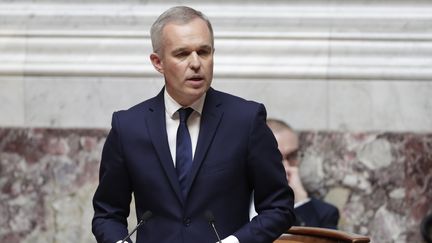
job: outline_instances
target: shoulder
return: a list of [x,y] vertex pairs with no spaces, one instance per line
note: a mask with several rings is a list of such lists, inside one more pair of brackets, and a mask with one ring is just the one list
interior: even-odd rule
[[254,101],[245,99],[241,97],[231,94],[221,91],[210,88],[207,94],[207,95],[211,97],[214,96],[226,103],[236,103],[246,105],[258,105],[259,103]]
[[319,212],[322,212],[323,214],[328,213],[338,213],[338,208],[333,205],[324,201],[315,198],[311,198],[311,201],[308,203],[311,203],[315,209]]
[[118,110],[113,113],[112,118],[111,126],[113,127],[131,127],[131,128],[144,123],[148,116],[155,113],[154,111],[159,111],[158,114],[161,113],[163,114],[162,110],[164,106],[163,95],[158,94],[158,95],[154,97],[141,102],[127,109],[122,110]]
[[223,109],[224,112],[232,112],[238,115],[250,113],[256,114],[260,110],[265,110],[264,105],[255,101],[245,99],[238,96],[220,91],[210,88],[207,94],[206,103],[211,106],[215,106]]

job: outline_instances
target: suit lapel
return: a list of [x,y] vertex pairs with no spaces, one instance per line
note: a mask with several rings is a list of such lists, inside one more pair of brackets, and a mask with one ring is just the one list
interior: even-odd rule
[[207,153],[209,147],[212,142],[217,129],[223,114],[222,110],[219,107],[221,104],[215,91],[211,87],[207,92],[205,102],[202,113],[199,136],[196,147],[195,155],[193,161],[193,163],[188,180],[188,192],[189,192],[195,178],[202,164]]
[[169,181],[179,200],[183,204],[183,199],[180,188],[177,175],[171,155],[168,143],[166,126],[165,115],[165,108],[163,95],[164,91],[163,89],[154,99],[154,103],[150,105],[147,118],[146,120],[149,133],[155,149],[159,157],[160,161]]

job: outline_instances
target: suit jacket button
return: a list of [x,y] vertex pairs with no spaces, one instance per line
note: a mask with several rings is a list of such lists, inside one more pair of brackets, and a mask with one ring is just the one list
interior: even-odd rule
[[185,218],[183,219],[183,223],[186,227],[190,226],[191,222],[191,219],[189,218]]

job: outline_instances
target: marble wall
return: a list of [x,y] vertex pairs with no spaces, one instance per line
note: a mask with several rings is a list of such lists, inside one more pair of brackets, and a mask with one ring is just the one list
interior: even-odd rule
[[93,212],[91,199],[97,185],[99,162],[102,147],[107,132],[100,130],[7,129],[0,129],[0,242],[20,243],[91,242],[96,242],[91,234],[91,219]]
[[432,134],[400,133],[361,133],[327,132],[302,132],[300,136],[302,156],[302,163],[300,169],[301,175],[307,189],[314,195],[323,197],[328,201],[338,206],[341,213],[340,229],[351,232],[356,232],[370,236],[373,242],[423,242],[419,232],[419,225],[424,216],[432,213]]
[[[341,212],[340,229],[347,231],[369,235],[373,242],[385,243],[402,242],[422,242],[419,229],[420,222],[425,215],[432,212],[432,134],[404,133],[358,133],[336,132],[300,132],[302,162],[301,175],[305,185],[313,195],[321,197],[337,206]],[[0,225],[0,242],[22,243],[95,242],[91,232],[91,224],[92,212],[91,199],[97,184],[100,153],[107,133],[105,129],[56,129],[0,128]],[[134,226],[136,222],[132,213],[130,225]]]
[[431,212],[432,112],[432,2],[428,0],[306,0],[302,1],[220,0],[161,1],[127,0],[9,0],[0,2],[0,213],[0,242],[94,242],[90,232],[91,195],[96,187],[100,153],[113,111],[127,108],[156,94],[163,86],[162,78],[153,70],[148,57],[151,51],[148,29],[157,15],[172,5],[186,4],[201,10],[209,16],[214,25],[216,50],[214,88],[264,103],[270,116],[288,121],[296,129],[302,131],[303,177],[312,193],[338,205],[342,214],[341,229],[369,235],[377,242],[421,242],[417,225],[426,212]]

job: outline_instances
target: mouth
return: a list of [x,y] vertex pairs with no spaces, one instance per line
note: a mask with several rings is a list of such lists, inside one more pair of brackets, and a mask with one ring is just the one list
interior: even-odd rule
[[189,77],[185,80],[195,82],[200,82],[204,80],[204,78],[205,77],[196,75],[194,76]]

